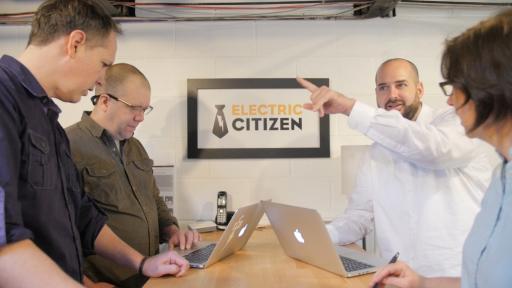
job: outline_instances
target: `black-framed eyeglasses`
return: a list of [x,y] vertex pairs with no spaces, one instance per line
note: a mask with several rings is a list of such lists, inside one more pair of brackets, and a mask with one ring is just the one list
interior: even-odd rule
[[445,96],[449,96],[448,97],[453,95],[454,87],[454,86],[451,82],[447,81],[443,81],[445,82],[440,82],[439,85],[441,89],[445,95]]
[[129,103],[124,100],[117,97],[111,94],[107,93],[105,93],[101,94],[95,95],[91,97],[91,102],[95,105],[101,95],[105,95],[115,100],[123,103],[129,107],[133,112],[142,113],[147,116],[153,109],[154,108],[150,105],[146,107],[141,106],[133,105]]

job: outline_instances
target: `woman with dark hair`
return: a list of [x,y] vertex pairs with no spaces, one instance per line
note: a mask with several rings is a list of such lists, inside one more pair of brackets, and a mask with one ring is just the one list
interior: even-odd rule
[[463,262],[461,278],[425,278],[416,273],[402,261],[385,267],[374,275],[371,286],[378,283],[383,287],[387,284],[402,288],[455,287],[477,287],[508,288],[512,287],[512,250],[510,246],[512,242],[512,162],[512,88],[512,10],[506,10],[500,14],[481,22],[458,36],[448,41],[443,55],[441,66],[443,77],[447,80],[439,84],[448,99],[448,104],[454,106],[468,137],[481,139],[492,145],[503,158],[503,162],[482,201],[481,209],[465,242],[463,252]]

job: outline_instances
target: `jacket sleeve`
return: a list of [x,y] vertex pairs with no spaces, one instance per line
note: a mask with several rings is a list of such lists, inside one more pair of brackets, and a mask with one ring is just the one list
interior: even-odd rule
[[369,174],[370,169],[369,152],[363,159],[363,162],[357,176],[355,187],[351,195],[350,196],[348,205],[343,214],[337,217],[330,223],[326,227],[329,233],[331,240],[336,244],[343,245],[355,242],[361,239],[366,235],[373,230],[374,222],[373,204],[371,192],[372,183]]
[[374,108],[357,101],[348,119],[349,126],[359,131],[386,148],[400,155],[406,160],[426,169],[446,169],[464,167],[479,153],[477,142],[465,136],[464,129],[452,108],[439,113],[429,124],[418,121],[411,121],[402,117],[398,111],[389,111]]
[[18,115],[15,111],[15,105],[9,97],[3,97],[11,93],[0,83],[0,121],[0,185],[4,190],[4,204],[6,237],[7,243],[33,238],[32,231],[25,227],[23,220],[21,206],[18,200],[19,178],[21,174],[20,168],[22,148],[22,140],[20,139],[21,131],[19,124],[21,121]]

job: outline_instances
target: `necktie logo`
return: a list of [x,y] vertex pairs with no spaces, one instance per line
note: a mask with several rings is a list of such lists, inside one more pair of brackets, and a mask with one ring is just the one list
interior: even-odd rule
[[228,129],[225,116],[223,110],[225,107],[225,105],[215,105],[215,106],[217,110],[215,117],[214,125],[212,131],[213,134],[220,138],[224,137],[228,132]]

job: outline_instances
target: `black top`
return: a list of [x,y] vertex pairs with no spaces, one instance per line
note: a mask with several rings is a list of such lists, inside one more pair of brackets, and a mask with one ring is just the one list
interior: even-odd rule
[[93,253],[95,240],[106,220],[106,216],[83,191],[77,172],[70,155],[69,142],[63,129],[57,121],[60,111],[28,69],[15,59],[9,56],[3,56],[0,60],[0,185],[5,191],[5,213],[7,243],[30,239],[60,266],[65,272],[78,281],[82,279],[83,257]]

